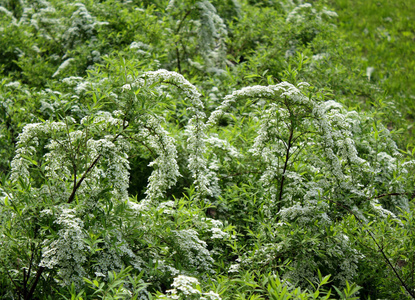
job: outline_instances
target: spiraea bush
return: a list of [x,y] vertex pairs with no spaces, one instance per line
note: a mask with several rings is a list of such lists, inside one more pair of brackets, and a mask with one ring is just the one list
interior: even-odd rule
[[[188,168],[200,198],[213,194],[209,178],[211,171],[207,169],[204,151],[203,116],[196,107],[201,105],[198,91],[178,73],[162,71],[148,72],[131,83],[120,87],[120,91],[131,94],[117,103],[120,109],[112,112],[91,109],[79,122],[69,116],[59,121],[48,121],[26,125],[18,138],[16,155],[11,164],[11,184],[2,190],[2,220],[11,222],[3,227],[2,252],[4,256],[3,265],[16,289],[6,293],[6,297],[15,294],[27,297],[52,292],[55,284],[70,287],[73,283],[78,289],[84,285],[83,278],[105,276],[114,271],[118,272],[131,264],[137,273],[144,272],[144,279],[153,281],[152,287],[167,285],[171,276],[183,273],[183,266],[188,270],[187,274],[214,274],[212,252],[218,245],[209,250],[208,243],[199,238],[226,241],[232,236],[223,230],[223,222],[203,217],[202,210],[193,204],[188,210],[183,207],[186,203],[182,200],[165,202],[165,191],[175,184],[179,175],[176,150],[174,140],[163,127],[163,116],[151,112],[152,100],[148,95],[149,105],[137,99],[134,89],[165,82],[178,87],[188,96],[193,114],[185,131],[184,138],[188,146]],[[129,169],[128,154],[132,149],[149,151],[155,157],[150,165],[153,169],[146,191],[146,197],[138,201],[128,197]],[[54,283],[37,281],[45,277],[54,278]],[[25,239],[24,243],[13,244],[12,238]],[[20,279],[20,263],[27,265]],[[23,248],[26,254],[24,258],[18,258]],[[23,231],[31,233],[27,236],[22,236]]]
[[[8,271],[16,293],[25,296],[53,292],[54,284],[81,289],[88,282],[131,266],[128,272],[140,275],[140,280],[150,284],[139,291],[143,296],[168,284],[174,275],[185,274],[202,278],[215,274],[215,257],[223,264],[222,271],[244,272],[254,269],[266,273],[279,270],[284,278],[293,284],[308,286],[307,280],[318,283],[317,271],[332,274],[334,282],[338,286],[354,280],[363,255],[344,231],[341,220],[351,213],[369,223],[365,214],[372,213],[371,219],[397,218],[395,214],[401,209],[408,212],[408,193],[414,185],[411,176],[407,176],[414,162],[402,159],[388,133],[369,116],[346,110],[337,102],[329,100],[305,83],[247,87],[225,96],[222,104],[206,119],[198,89],[178,73],[160,70],[128,76],[129,81],[105,97],[109,103],[99,103],[95,89],[104,90],[102,81],[89,85],[93,95],[84,108],[85,116],[78,121],[69,115],[59,120],[27,124],[18,138],[16,154],[11,163],[11,181],[3,187],[3,265]],[[129,172],[128,154],[134,151],[147,152],[153,159],[149,166],[153,169],[143,199],[135,199],[128,196]],[[182,175],[179,169],[187,169],[184,189],[195,189],[191,202],[183,206],[184,200],[168,201],[167,193]],[[179,130],[169,117],[174,98],[181,98],[188,103],[188,123]],[[252,130],[242,139],[233,138],[237,131],[228,131],[232,127],[244,127],[245,122]],[[220,217],[231,220],[238,230],[223,231],[224,225]],[[216,220],[202,215],[210,205],[215,205]],[[244,208],[245,202],[254,202],[257,209],[246,209],[242,215],[232,213]],[[225,117],[235,120],[226,126],[216,126]],[[188,163],[180,166],[178,150]],[[250,189],[243,189],[243,182],[251,183]],[[247,108],[241,113],[234,103]],[[115,109],[111,112],[101,110],[103,106]],[[177,132],[173,137],[169,132],[170,127]],[[26,257],[19,257],[22,249],[27,253]],[[54,283],[41,279],[54,277]],[[239,198],[237,202],[233,198],[235,191]],[[250,220],[261,220],[253,225]]]
[[336,13],[319,2],[309,3],[290,1],[80,1],[69,4],[62,0],[40,1],[1,1],[0,18],[1,79],[0,88],[0,167],[2,178],[0,189],[0,299],[289,299],[414,298],[413,208],[415,167],[412,148],[403,148],[388,120],[392,118],[381,87],[373,84],[359,68],[359,58],[349,56],[351,44],[339,36]]

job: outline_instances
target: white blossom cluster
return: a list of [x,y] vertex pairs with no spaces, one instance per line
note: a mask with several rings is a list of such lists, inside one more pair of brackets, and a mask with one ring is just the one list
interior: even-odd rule
[[[188,167],[192,174],[196,188],[201,195],[212,195],[217,194],[218,189],[216,175],[207,165],[207,161],[205,157],[206,147],[205,143],[206,135],[205,115],[203,111],[203,104],[200,98],[201,95],[195,86],[194,86],[181,75],[177,73],[164,70],[145,72],[141,77],[137,78],[133,83],[124,85],[122,90],[128,90],[132,88],[136,88],[151,87],[160,84],[175,86],[183,93],[188,102],[188,106],[187,110],[190,114],[190,118],[186,126],[185,131],[187,138],[187,149],[189,153],[188,162]],[[173,141],[170,137],[169,148],[162,151],[169,151],[172,153],[167,158],[173,160],[164,169],[159,171],[152,181],[151,188],[154,184],[154,190],[157,190],[156,178],[161,178],[165,172],[170,181],[163,179],[161,184],[168,183],[165,187],[173,185],[173,181],[179,174],[175,170],[176,159],[175,148],[173,145]],[[158,196],[159,194],[152,192],[148,192],[153,196]],[[155,118],[149,118],[149,122],[155,122]],[[147,126],[144,123],[140,126]],[[162,128],[158,128],[161,133]]]
[[199,281],[196,278],[182,275],[178,275],[174,280],[172,286],[176,289],[172,290],[169,290],[169,293],[174,294],[180,292],[184,294],[185,295],[200,294],[201,292],[193,286],[198,285],[199,285]]
[[[90,244],[86,243],[88,236],[86,232],[105,232],[106,229],[100,224],[86,228],[79,216],[85,214],[85,210],[70,209],[58,207],[54,209],[61,213],[54,222],[60,227],[56,237],[44,240],[40,265],[46,268],[57,270],[59,278],[55,278],[63,284],[69,285],[74,281],[77,285],[81,285],[83,281],[83,277],[88,276],[87,272],[92,270],[85,268],[87,260],[93,259],[97,262],[92,267],[95,276],[106,277],[109,271],[118,271],[125,267],[126,258],[134,268],[140,272],[143,268],[143,260],[130,249],[131,245],[124,239],[122,231],[114,228],[107,234],[101,236],[99,247],[99,251],[95,252],[95,256],[91,257],[91,248]],[[54,217],[51,209],[48,209],[41,212],[42,216],[47,215]]]
[[30,174],[29,169],[31,165],[35,163],[33,160],[28,159],[36,156],[37,148],[39,144],[39,137],[41,137],[49,134],[55,132],[63,131],[66,127],[64,122],[49,122],[47,123],[35,123],[27,124],[23,129],[22,133],[19,134],[17,145],[16,154],[11,163],[11,177],[12,181],[16,182],[19,178],[29,184]]
[[10,82],[6,84],[5,83],[5,87],[10,87],[16,89],[18,89],[21,85],[21,83],[17,81],[13,81],[11,82]]
[[204,217],[201,219],[202,223],[198,226],[201,230],[202,229],[208,230],[212,235],[211,234],[211,239],[222,239],[220,240],[226,239],[230,237],[229,233],[222,230],[224,226],[222,221],[210,218],[206,218]]
[[[408,196],[404,193],[407,183],[402,178],[395,180],[397,174],[407,174],[413,163],[396,163],[400,161],[397,149],[386,128],[378,125],[378,129],[366,129],[372,127],[373,121],[369,116],[346,110],[342,105],[332,100],[326,101],[317,101],[302,91],[307,88],[307,83],[301,83],[296,87],[286,82],[272,86],[257,86],[242,88],[225,97],[223,102],[211,115],[207,123],[209,127],[216,125],[221,117],[231,112],[234,103],[250,99],[254,101],[257,115],[256,134],[248,151],[261,161],[263,169],[260,174],[260,182],[265,191],[262,210],[272,223],[277,215],[279,231],[289,230],[289,224],[295,224],[312,232],[318,230],[315,224],[330,228],[335,222],[331,219],[333,202],[339,202],[352,208],[355,214],[365,221],[360,212],[361,207],[370,207],[379,217],[395,216],[387,207],[408,209]],[[361,255],[354,250],[347,236],[337,235],[324,243],[313,245],[318,248],[330,248],[330,254],[333,259],[324,266],[337,271],[334,278],[340,282],[351,279],[356,275],[357,265]],[[273,243],[264,244],[251,255],[245,255],[240,258],[241,265],[269,265],[278,257],[284,257],[284,253],[289,252],[293,256],[291,243],[277,240]],[[313,278],[314,270],[322,266],[312,257],[299,252],[290,266],[294,268],[285,275],[293,282],[302,282],[306,278]],[[386,199],[393,204],[386,206],[370,198],[382,193],[399,193]],[[229,272],[237,272],[238,265],[230,267]]]
[[138,139],[142,140],[144,144],[153,150],[158,157],[148,165],[154,167],[154,170],[148,180],[149,181],[146,192],[148,199],[154,200],[162,198],[165,191],[176,183],[177,179],[180,175],[177,163],[177,151],[174,143],[174,139],[168,135],[168,133],[161,125],[162,118],[157,118],[151,115],[146,118],[146,123],[141,123],[141,130],[137,135]]
[[208,67],[208,71],[218,73],[222,72],[215,67],[224,67],[224,60],[226,57],[226,48],[225,39],[227,36],[227,32],[225,24],[221,17],[217,13],[216,8],[207,0],[206,0],[196,2],[196,6],[200,12],[200,23],[201,25],[199,33],[200,45]]
[[135,42],[135,41],[131,43],[129,48],[135,50],[135,53],[141,56],[150,56],[151,54],[152,47],[149,45],[139,41],[140,42]]
[[67,68],[74,59],[75,58],[69,58],[65,60],[58,68],[52,76],[53,77],[57,76],[62,71]]
[[[279,97],[281,99],[287,96],[289,101],[297,104],[308,103],[309,99],[302,94],[298,88],[291,84],[287,82],[283,82],[277,85],[263,86],[259,86],[259,85],[248,87],[243,88],[239,90],[235,91],[231,94],[224,97],[224,100],[220,106],[213,112],[208,120],[207,124],[210,126],[214,126],[219,120],[219,118],[225,114],[227,109],[229,109],[233,103],[244,100],[249,98],[260,99],[270,99],[274,98],[278,101]],[[297,87],[302,88],[308,86],[308,83],[299,83]]]
[[[302,82],[296,87],[286,82],[271,86],[256,86],[244,88],[226,96],[222,104],[211,115],[208,121],[208,127],[215,125],[221,116],[227,113],[233,103],[249,98],[266,101],[257,101],[258,105],[262,103],[266,108],[262,110],[257,131],[257,135],[249,151],[264,162],[266,167],[261,176],[261,180],[271,202],[276,202],[279,198],[284,202],[278,204],[293,208],[293,198],[307,197],[308,193],[317,188],[323,192],[329,190],[335,195],[341,190],[350,192],[360,197],[370,196],[370,188],[359,182],[366,179],[360,174],[356,174],[356,167],[369,173],[373,172],[373,168],[388,156],[379,154],[375,164],[371,165],[366,159],[361,158],[356,147],[355,133],[359,133],[362,120],[356,112],[347,112],[339,103],[332,101],[318,102],[304,95],[302,89],[307,88],[308,84]],[[327,174],[317,182],[305,180],[304,176],[293,170],[293,158],[300,158],[304,163],[302,167],[303,171],[314,173],[322,173]],[[390,144],[391,139],[387,138],[388,148],[395,154],[394,145]],[[394,167],[393,158],[389,156],[390,166],[390,174]],[[399,187],[393,187],[393,192],[403,192],[403,186]],[[406,197],[399,206],[403,208]],[[333,190],[333,186],[338,186],[340,190]],[[269,211],[270,217],[273,212]]]
[[[78,284],[82,282],[82,277],[86,275],[84,268],[82,266],[87,259],[85,254],[87,246],[84,240],[86,236],[83,222],[76,216],[76,212],[72,209],[68,209],[62,208],[59,217],[53,222],[62,228],[58,231],[58,238],[49,240],[48,239],[43,242],[42,257],[40,264],[40,266],[51,269],[58,267],[58,274],[63,281],[63,284],[68,285],[75,281]],[[43,214],[50,214],[50,211],[44,211]]]
[[[45,169],[45,176],[51,180],[45,191],[53,197],[62,201],[67,200],[75,185],[83,177],[85,183],[78,188],[78,195],[91,196],[98,193],[105,188],[100,181],[105,178],[112,183],[113,195],[119,199],[128,199],[127,191],[129,180],[129,165],[127,153],[128,145],[120,137],[110,134],[98,140],[87,135],[88,128],[92,132],[110,128],[116,128],[122,126],[122,121],[113,117],[110,113],[103,112],[90,122],[88,117],[84,118],[79,126],[84,126],[82,130],[68,131],[71,126],[75,125],[75,120],[67,117],[66,122],[51,122],[27,124],[18,138],[16,154],[11,163],[11,179],[16,182],[19,178],[29,184],[30,179],[30,166],[36,163],[36,153],[40,140],[46,141],[45,149],[49,151],[44,155]],[[82,143],[86,148],[79,152],[75,151]]]
[[[315,104],[315,102],[302,94],[301,89],[307,88],[308,83],[301,83],[296,87],[286,82],[277,85],[267,86],[258,86],[248,87],[235,91],[230,95],[226,96],[223,102],[211,115],[208,121],[208,126],[212,126],[216,124],[221,116],[227,113],[233,103],[245,100],[251,98],[253,99],[264,100],[263,105],[268,104],[267,109],[261,113],[257,135],[252,146],[249,151],[266,163],[266,168],[262,175],[261,180],[268,192],[271,198],[275,201],[278,194],[278,188],[275,184],[275,180],[279,180],[283,176],[290,177],[291,179],[301,183],[301,177],[292,172],[283,171],[284,159],[289,149],[289,155],[293,155],[298,148],[297,144],[288,146],[288,140],[282,137],[289,135],[291,128],[289,120],[292,117],[290,109],[295,107],[298,114],[303,116],[307,110],[310,111]],[[302,123],[310,122],[307,119],[303,118]]]
[[235,158],[240,158],[243,156],[236,147],[232,146],[229,142],[229,141],[222,139],[221,139],[216,135],[212,134],[206,139],[206,143],[208,143],[211,148],[216,149],[220,149],[226,152],[227,158],[226,156],[225,160],[228,159],[229,160]]
[[302,204],[298,202],[291,206],[286,208],[281,209],[279,213],[282,222],[291,222],[295,221],[301,226],[306,226],[318,220],[320,225],[326,226],[330,226],[332,222],[328,216],[326,211],[328,211],[329,207],[327,203],[322,201],[307,201],[306,203]]
[[[191,32],[195,32],[198,38],[197,45],[199,51],[204,60],[204,65],[189,59],[190,64],[200,69],[204,69],[208,72],[213,73],[220,74],[224,73],[224,70],[226,58],[226,43],[227,31],[225,23],[218,13],[215,7],[209,0],[193,1],[182,1],[170,0],[166,9],[173,17],[173,22],[177,22],[177,26],[186,27],[182,24],[190,23],[195,29]],[[190,20],[184,20],[178,21],[173,16],[180,15],[179,11],[185,11],[190,10],[195,11],[197,18]]]
[[228,273],[239,273],[240,268],[240,264],[231,264],[228,270]]
[[205,293],[202,292],[199,286],[200,284],[196,278],[188,276],[182,275],[178,275],[180,276],[175,277],[172,285],[173,289],[166,291],[168,295],[159,295],[157,299],[186,299],[196,297],[201,300],[221,300],[221,297],[216,293],[212,291]]
[[171,232],[175,235],[178,251],[180,251],[180,255],[193,267],[199,270],[204,270],[209,272],[213,272],[212,268],[213,260],[207,246],[206,242],[200,239],[199,240],[198,232],[192,229],[185,229],[181,230],[174,230]]
[[166,201],[161,203],[157,206],[157,210],[161,210],[166,214],[173,215],[174,213],[174,209],[173,209],[175,204],[174,201]]
[[95,32],[98,26],[106,25],[108,22],[101,22],[97,21],[95,17],[90,14],[88,10],[84,4],[78,2],[72,5],[77,8],[73,13],[70,20],[70,27],[66,29],[62,36],[62,40],[66,43],[66,47],[72,47],[81,41],[89,39],[94,38]]
[[324,17],[330,18],[334,18],[338,17],[337,13],[333,11],[327,10],[325,7],[322,11],[318,11],[309,3],[305,3],[297,6],[290,12],[289,13],[286,18],[286,22],[297,24],[300,24],[306,22],[307,20],[306,18],[314,17],[316,22],[318,23],[322,22]]

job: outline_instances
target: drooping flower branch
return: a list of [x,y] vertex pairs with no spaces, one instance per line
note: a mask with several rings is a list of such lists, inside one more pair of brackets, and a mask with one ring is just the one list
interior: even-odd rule
[[[206,151],[205,141],[206,137],[205,113],[203,111],[204,106],[201,100],[201,95],[195,86],[188,81],[181,75],[177,73],[164,70],[159,70],[145,73],[130,84],[128,85],[127,89],[151,89],[159,85],[164,85],[176,87],[183,94],[188,106],[187,111],[189,115],[189,119],[184,132],[187,137],[188,163],[188,167],[194,180],[194,185],[201,196],[213,195],[215,189],[215,180],[211,180],[213,175],[210,171],[207,165],[207,161],[204,155]],[[171,170],[167,170],[165,165],[163,168],[169,178],[168,183],[165,188],[172,186],[179,175],[176,163],[176,152],[174,144],[174,139],[165,137],[166,141],[169,140],[168,144],[160,147],[167,147],[162,151],[168,151],[171,155],[165,159],[170,160]],[[151,188],[156,185],[160,185],[164,180],[160,182],[159,178],[164,173],[161,171],[157,171],[158,173],[151,176]],[[155,117],[149,117],[148,122],[161,124],[161,120],[156,121]],[[141,122],[142,126],[146,126],[145,122]],[[148,195],[155,193],[149,191]],[[161,127],[158,132],[161,134]],[[168,133],[164,131],[164,136]]]
[[[41,193],[48,193],[52,197],[69,203],[74,200],[75,195],[88,195],[92,197],[105,188],[101,182],[105,178],[112,182],[114,196],[124,199],[128,198],[127,190],[129,182],[128,144],[123,141],[120,131],[124,130],[127,126],[126,122],[113,116],[107,112],[101,112],[96,116],[88,116],[81,120],[80,124],[76,124],[75,120],[67,117],[64,122],[50,122],[30,124],[26,125],[19,137],[15,156],[11,163],[11,177],[14,182],[22,180],[29,185],[31,176],[30,166],[45,163],[44,176],[53,182],[47,189],[45,186],[41,189]],[[41,141],[48,152],[42,157],[38,157],[37,150]],[[105,128],[107,134],[96,139]]]
[[[312,199],[319,200],[322,193],[328,192],[338,195],[352,194],[357,202],[364,197],[370,197],[376,183],[367,180],[376,169],[373,154],[373,147],[369,156],[359,152],[357,147],[361,147],[362,142],[358,136],[366,124],[370,122],[370,118],[359,114],[354,111],[348,111],[340,104],[332,100],[324,101],[314,99],[311,93],[307,91],[309,84],[300,82],[297,87],[287,82],[283,82],[276,85],[247,87],[236,91],[225,97],[223,102],[211,115],[207,123],[208,128],[215,126],[221,118],[231,113],[230,109],[237,102],[239,107],[242,101],[250,100],[258,111],[253,114],[259,114],[256,135],[248,151],[264,163],[264,168],[260,180],[263,184],[269,197],[274,204],[277,212],[284,206],[290,207],[297,201],[304,202]],[[384,136],[386,146],[393,155],[397,155],[396,147],[391,141],[390,137]],[[353,201],[347,198],[348,205],[356,205]],[[393,191],[401,192],[402,187]],[[373,143],[369,146],[365,140],[366,146],[374,147]],[[325,176],[315,177],[319,173]],[[402,167],[401,172],[407,172]],[[400,206],[405,207],[404,201]]]

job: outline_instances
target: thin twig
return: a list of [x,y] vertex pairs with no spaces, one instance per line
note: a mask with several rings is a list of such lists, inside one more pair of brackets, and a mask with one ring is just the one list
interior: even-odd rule
[[[287,169],[288,163],[290,156],[290,150],[292,145],[294,132],[294,125],[291,119],[290,134],[287,146],[286,156],[284,164],[283,171],[281,177],[280,189],[279,193],[278,210],[279,211],[281,207],[281,203],[282,199],[284,186],[285,174]],[[292,117],[292,113],[285,99],[285,102],[290,114],[290,117]]]
[[[84,173],[83,175],[76,185],[74,185],[72,192],[69,198],[68,199],[67,203],[71,203],[74,200],[77,189],[78,190],[82,183],[86,178],[86,177],[88,174],[95,166],[98,162],[99,160],[102,156],[102,154],[97,155],[97,156],[93,162]],[[114,137],[112,141],[114,142],[121,134],[121,132]],[[128,126],[123,125],[123,130]]]
[[[179,73],[182,73],[181,68],[180,55],[178,42],[175,42],[176,48],[176,57],[178,69]],[[177,29],[175,33],[177,35],[178,35],[184,22],[184,21],[191,12],[191,10],[188,10],[180,21]]]
[[[382,256],[397,278],[408,294],[414,299],[415,299],[415,294],[411,290],[406,284],[405,282],[398,273],[396,269],[391,263],[389,259],[383,249],[379,244],[370,229],[366,228],[365,230],[369,235],[374,242]],[[350,209],[346,206],[340,203],[335,201],[328,198],[325,198],[329,201],[345,209],[354,216],[359,223],[364,226],[365,225],[361,219]],[[381,196],[383,197],[391,195],[397,195],[408,194],[406,193],[393,193],[389,194],[384,194],[379,196],[378,195],[378,199]]]

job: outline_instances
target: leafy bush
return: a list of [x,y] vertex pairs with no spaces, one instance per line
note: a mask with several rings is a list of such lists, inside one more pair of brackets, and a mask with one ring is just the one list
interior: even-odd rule
[[307,3],[288,1],[105,1],[79,1],[69,5],[64,0],[3,2],[0,8],[0,78],[0,165],[2,177],[0,191],[0,297],[6,299],[303,299],[414,298],[413,210],[415,163],[411,146],[402,147],[405,141],[397,139],[395,106],[358,56],[352,56],[354,42],[344,40],[336,13],[319,2]]

